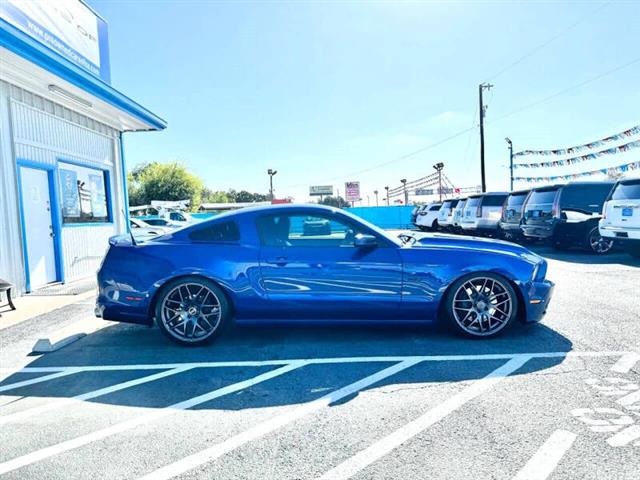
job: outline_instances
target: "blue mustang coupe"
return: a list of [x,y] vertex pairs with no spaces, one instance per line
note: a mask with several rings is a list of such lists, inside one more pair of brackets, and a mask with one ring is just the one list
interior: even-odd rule
[[[279,205],[242,209],[173,231],[140,244],[128,236],[111,237],[109,250],[98,273],[99,292],[95,314],[104,319],[152,325],[154,321],[171,340],[187,345],[203,344],[214,339],[233,318],[239,321],[432,321],[442,318],[456,331],[466,336],[487,338],[497,335],[516,319],[525,322],[537,322],[544,316],[554,285],[546,279],[547,261],[518,245],[499,241],[441,235],[396,237],[342,210],[314,205]],[[311,223],[323,228],[308,228]]]

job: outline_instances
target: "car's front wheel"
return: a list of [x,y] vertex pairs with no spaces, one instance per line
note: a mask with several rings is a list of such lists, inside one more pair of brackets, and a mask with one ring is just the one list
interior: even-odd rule
[[170,282],[162,288],[156,303],[155,312],[156,321],[161,331],[171,340],[182,345],[194,346],[209,343],[220,334],[230,318],[230,305],[224,293],[215,283],[200,277],[183,277]]
[[507,280],[501,276],[489,272],[468,275],[456,281],[449,290],[445,300],[446,312],[450,326],[456,332],[471,338],[488,338],[496,336],[506,329],[517,315],[518,309],[518,299],[513,288]]
[[612,249],[613,245],[613,240],[608,239],[602,236],[599,232],[598,227],[594,227],[589,233],[587,237],[587,245],[590,251],[595,254],[606,254]]

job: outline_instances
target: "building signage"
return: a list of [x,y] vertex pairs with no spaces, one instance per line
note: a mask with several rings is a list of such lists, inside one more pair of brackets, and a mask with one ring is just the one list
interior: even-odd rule
[[0,18],[8,23],[21,30],[39,42],[98,77],[106,82],[110,82],[107,24],[80,0],[0,0]]
[[323,186],[310,186],[309,189],[309,195],[312,196],[332,196],[333,194],[333,186],[331,185],[325,185]]
[[64,217],[80,217],[80,205],[78,188],[77,175],[76,171],[61,169],[59,171],[62,195],[62,208]]
[[360,186],[359,182],[345,182],[345,197],[346,201],[351,202],[359,201],[361,199],[360,194]]
[[434,194],[434,190],[432,189],[428,189],[420,188],[422,189],[417,189],[415,190],[415,194],[418,196],[432,195]]

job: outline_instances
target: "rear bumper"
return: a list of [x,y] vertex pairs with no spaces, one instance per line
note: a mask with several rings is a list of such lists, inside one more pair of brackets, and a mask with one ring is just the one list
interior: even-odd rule
[[552,237],[554,230],[552,226],[544,225],[530,225],[524,224],[520,226],[522,232],[524,236],[545,239]]
[[629,242],[631,243],[640,242],[640,229],[634,228],[623,228],[611,226],[604,226],[600,225],[599,228],[600,234],[604,237],[611,238],[621,242]]
[[545,281],[531,283],[525,296],[526,306],[526,311],[525,322],[530,323],[539,322],[545,315],[552,296],[555,285],[554,283],[548,280],[543,280]]

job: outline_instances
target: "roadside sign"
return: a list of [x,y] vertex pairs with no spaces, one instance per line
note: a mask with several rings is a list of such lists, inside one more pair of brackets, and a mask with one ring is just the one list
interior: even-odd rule
[[419,196],[432,195],[434,194],[434,190],[432,189],[426,189],[422,188],[420,189],[416,189],[415,191],[415,195]]
[[333,186],[331,185],[322,185],[320,186],[310,186],[309,189],[309,195],[312,196],[332,196],[333,194]]
[[359,182],[345,182],[345,197],[346,201],[351,202],[360,201],[360,186]]

